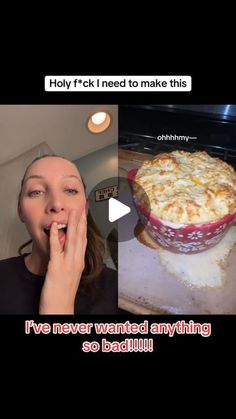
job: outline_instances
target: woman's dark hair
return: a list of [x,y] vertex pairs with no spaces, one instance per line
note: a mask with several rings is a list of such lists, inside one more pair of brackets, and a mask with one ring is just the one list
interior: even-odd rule
[[[105,252],[105,246],[104,241],[99,230],[94,221],[89,211],[88,210],[87,223],[87,246],[85,256],[85,267],[82,276],[81,281],[84,283],[89,283],[98,276],[101,271],[103,267],[104,256]],[[21,187],[20,192],[18,198],[18,212],[19,214],[20,206],[21,196],[24,183],[27,172],[31,165],[38,160],[42,159],[46,157],[59,157],[71,162],[77,168],[75,164],[69,160],[61,156],[57,155],[45,154],[41,156],[34,159],[26,169],[23,178],[21,182]],[[19,255],[23,255],[22,250],[27,246],[32,243],[31,239],[20,246],[18,250]],[[87,191],[83,180],[81,177],[85,191]]]

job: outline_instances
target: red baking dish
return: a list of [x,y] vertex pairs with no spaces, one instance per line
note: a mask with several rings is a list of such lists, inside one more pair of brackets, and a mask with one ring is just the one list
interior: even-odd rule
[[[187,225],[185,224],[175,224],[170,222],[164,221],[160,219],[149,211],[133,195],[135,206],[141,221],[145,226],[147,231],[154,241],[166,249],[175,253],[179,253],[192,254],[204,251],[216,245],[223,237],[230,227],[236,220],[236,213],[227,215],[217,220],[211,222]],[[131,186],[135,182],[135,178],[138,168],[134,168],[128,172],[128,179]]]

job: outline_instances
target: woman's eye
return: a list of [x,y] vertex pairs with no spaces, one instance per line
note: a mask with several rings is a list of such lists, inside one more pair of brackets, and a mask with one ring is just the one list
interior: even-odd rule
[[31,197],[36,197],[40,196],[43,192],[44,191],[34,190],[36,191],[32,191],[28,193],[28,196]]
[[66,192],[71,195],[75,195],[78,194],[78,190],[76,189],[69,188],[65,190],[67,191]]

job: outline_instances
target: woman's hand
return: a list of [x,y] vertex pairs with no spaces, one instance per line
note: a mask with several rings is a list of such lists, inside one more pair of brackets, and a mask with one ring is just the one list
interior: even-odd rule
[[50,232],[50,258],[44,285],[41,293],[39,310],[40,314],[74,314],[74,304],[81,277],[85,264],[85,254],[87,243],[87,222],[86,209],[84,209],[80,217],[75,209],[70,212],[68,221],[65,245],[63,251],[59,239],[59,234],[56,222],[52,224]]

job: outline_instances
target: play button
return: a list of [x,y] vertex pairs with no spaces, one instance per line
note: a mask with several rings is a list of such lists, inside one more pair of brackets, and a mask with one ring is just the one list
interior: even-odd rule
[[[122,176],[111,178],[107,178],[98,183],[90,190],[88,198],[89,204],[89,212],[91,216],[102,236],[105,239],[109,238],[112,233],[112,241],[115,236],[119,243],[134,239],[136,235],[137,225],[139,218],[136,207],[134,203],[132,190],[130,182],[129,183],[127,176]],[[139,194],[144,197],[144,202],[148,202],[148,198],[143,190],[143,192]],[[90,219],[90,223],[92,227],[92,223]],[[146,227],[143,224],[143,229]]]
[[111,223],[121,218],[129,213],[130,213],[131,209],[130,207],[122,203],[116,199],[112,198],[109,199],[108,218]]

